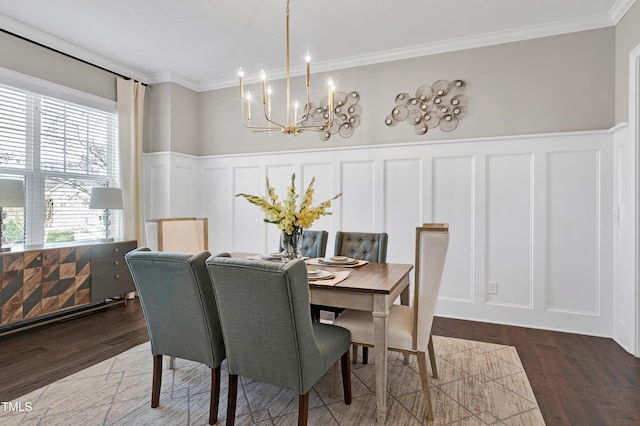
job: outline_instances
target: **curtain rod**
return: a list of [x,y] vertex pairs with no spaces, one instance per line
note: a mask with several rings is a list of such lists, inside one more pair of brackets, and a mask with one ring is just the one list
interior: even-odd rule
[[149,86],[148,84],[132,78],[98,65],[64,52],[41,43],[30,39],[2,28],[0,28],[0,31],[7,34],[46,49],[57,53],[69,58],[83,63],[107,72],[122,78],[126,80],[132,80],[139,82],[145,86]]

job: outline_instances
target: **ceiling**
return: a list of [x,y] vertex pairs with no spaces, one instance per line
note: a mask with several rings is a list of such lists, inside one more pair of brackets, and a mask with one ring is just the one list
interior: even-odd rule
[[[270,78],[283,77],[285,62],[285,0],[107,0],[1,0],[0,5],[0,28],[22,36],[120,73],[148,83],[173,81],[197,91],[207,90],[236,85],[238,67],[246,69],[248,82],[256,78],[262,67]],[[615,25],[636,0],[412,0],[390,1],[352,0],[290,0],[291,66],[293,75],[302,73],[305,53],[309,51],[312,57],[312,71],[323,71],[499,43]]]

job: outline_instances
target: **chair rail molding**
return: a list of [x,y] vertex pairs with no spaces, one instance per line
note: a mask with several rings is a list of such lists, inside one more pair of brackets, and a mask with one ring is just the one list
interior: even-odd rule
[[[614,215],[614,137],[625,130],[618,127],[608,130],[469,139],[450,141],[362,146],[266,153],[192,157],[173,153],[145,154],[144,160],[147,215],[166,216],[166,212],[209,219],[209,240],[211,252],[236,251],[265,253],[278,250],[279,233],[277,227],[264,223],[261,212],[242,199],[235,198],[236,193],[264,194],[266,175],[275,188],[285,188],[293,171],[303,187],[315,176],[315,195],[319,201],[341,191],[345,194],[332,205],[333,215],[320,218],[312,227],[329,231],[328,247],[333,247],[336,230],[389,233],[387,262],[414,263],[415,227],[428,222],[449,222],[451,240],[437,307],[436,315],[610,337],[614,336],[614,271],[613,267]],[[169,185],[166,176],[180,176],[178,185]],[[184,185],[193,185],[194,195],[185,194]]]

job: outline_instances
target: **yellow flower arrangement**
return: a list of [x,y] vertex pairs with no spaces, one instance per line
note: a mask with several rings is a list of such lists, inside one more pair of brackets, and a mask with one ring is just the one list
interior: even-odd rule
[[327,210],[331,207],[331,201],[342,196],[342,192],[314,207],[312,206],[314,190],[313,185],[315,181],[315,177],[313,177],[302,198],[302,201],[298,209],[297,202],[299,196],[296,192],[295,183],[295,172],[291,178],[291,184],[287,189],[286,198],[280,201],[274,189],[269,183],[267,176],[266,183],[268,193],[267,197],[260,197],[253,195],[241,193],[235,195],[238,197],[244,197],[251,203],[259,207],[267,216],[264,221],[270,223],[277,224],[278,228],[288,235],[292,235],[300,230],[300,228],[310,228],[314,221],[322,216],[333,214]]

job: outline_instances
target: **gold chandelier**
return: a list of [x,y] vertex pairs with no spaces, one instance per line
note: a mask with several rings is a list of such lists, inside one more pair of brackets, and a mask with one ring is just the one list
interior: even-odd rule
[[[265,70],[261,70],[261,86],[263,111],[266,124],[258,125],[251,124],[251,102],[252,98],[250,92],[244,93],[243,82],[244,72],[241,67],[239,71],[241,110],[241,121],[245,127],[255,132],[267,132],[271,135],[283,133],[296,135],[305,131],[325,132],[332,125],[335,114],[334,96],[335,86],[330,78],[328,82],[327,103],[320,108],[323,110],[321,123],[314,119],[312,123],[305,123],[309,117],[309,113],[312,107],[310,100],[310,53],[306,53],[306,102],[300,115],[299,110],[300,106],[296,99],[292,109],[290,87],[290,60],[289,37],[289,0],[286,0],[286,108],[285,112],[286,122],[277,121],[272,118],[271,87],[267,85]],[[246,121],[244,109],[245,99],[247,112]],[[291,118],[293,111],[293,121]]]

